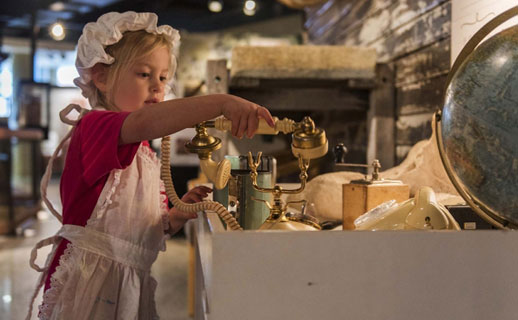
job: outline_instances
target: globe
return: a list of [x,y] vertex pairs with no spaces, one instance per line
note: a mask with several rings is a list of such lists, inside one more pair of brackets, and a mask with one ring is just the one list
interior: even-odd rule
[[440,126],[444,151],[454,173],[467,192],[480,204],[505,221],[518,225],[518,25],[500,32],[483,42],[468,56],[453,75],[446,91]]

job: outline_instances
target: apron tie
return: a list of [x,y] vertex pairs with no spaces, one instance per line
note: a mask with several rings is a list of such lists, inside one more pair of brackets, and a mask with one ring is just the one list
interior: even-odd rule
[[[56,247],[55,245],[59,242],[60,237],[56,233],[56,235],[49,237],[38,242],[32,250],[31,249],[30,264],[31,268],[35,269],[36,271],[41,272],[36,288],[31,298],[29,310],[25,320],[30,320],[32,313],[34,303],[39,292],[43,286],[46,278],[51,261],[51,259],[54,255]],[[48,245],[54,245],[53,250],[48,254],[46,262],[43,268],[39,266],[35,263],[37,256],[37,250]]]
[[42,268],[38,266],[35,262],[35,261],[37,257],[37,250],[41,249],[43,247],[50,245],[54,245],[58,243],[60,237],[56,234],[56,235],[49,237],[38,242],[35,246],[31,251],[30,260],[30,267],[39,272],[43,272],[48,271],[48,266],[46,265]]
[[[71,137],[73,130],[70,130],[60,142],[58,146],[50,158],[44,174],[42,178],[40,186],[40,190],[41,196],[43,201],[54,216],[62,223],[63,221],[62,216],[54,207],[47,197],[47,190],[48,186],[51,176],[53,163],[66,141]],[[69,104],[67,107],[60,111],[59,115],[62,122],[71,125],[75,127],[79,121],[83,116],[89,112],[89,110],[83,108],[76,104]],[[78,118],[75,121],[67,117],[73,110],[76,110],[79,114]]]

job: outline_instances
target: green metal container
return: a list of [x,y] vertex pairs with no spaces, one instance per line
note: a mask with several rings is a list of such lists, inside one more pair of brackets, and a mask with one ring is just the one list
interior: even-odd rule
[[[263,193],[258,191],[253,188],[250,177],[250,169],[249,169],[246,156],[225,156],[231,163],[231,178],[226,187],[220,190],[214,190],[213,196],[214,200],[224,205],[236,218],[244,230],[254,230],[259,228],[269,215],[269,210],[263,202],[253,200],[253,198],[264,200],[271,202],[272,197],[271,193]],[[258,186],[266,188],[272,188],[274,181],[273,175],[275,163],[275,159],[269,156],[262,156],[261,160],[261,164],[257,171],[258,173],[257,182]]]

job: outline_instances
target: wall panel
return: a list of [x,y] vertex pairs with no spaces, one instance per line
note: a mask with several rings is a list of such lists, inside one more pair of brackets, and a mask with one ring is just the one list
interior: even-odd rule
[[412,145],[423,139],[427,139],[431,134],[431,120],[433,113],[442,103],[446,76],[450,67],[451,0],[331,0],[323,4],[305,9],[306,15],[305,25],[311,44],[329,44],[372,47],[376,48],[378,55],[378,62],[394,65],[395,115],[396,164],[401,162]]

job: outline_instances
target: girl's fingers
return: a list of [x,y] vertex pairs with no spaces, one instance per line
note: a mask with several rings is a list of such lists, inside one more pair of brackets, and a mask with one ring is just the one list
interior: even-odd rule
[[232,123],[231,133],[233,136],[237,136],[237,134],[239,127],[239,117],[235,117],[231,119],[230,119]]
[[194,203],[199,202],[201,201],[201,197],[199,195],[193,194],[188,194],[185,199],[184,202],[190,203]]
[[241,139],[245,133],[246,129],[247,131],[248,121],[248,116],[250,115],[242,115],[242,117],[240,117],[239,125],[239,129],[237,135],[237,137]]
[[256,109],[256,112],[251,112],[248,117],[247,136],[248,138],[252,138],[254,134],[257,130],[258,126],[258,120],[257,113],[259,109]]
[[241,105],[237,109],[229,107],[223,114],[232,122],[231,134],[236,137],[241,138],[246,134],[250,139],[258,129],[258,118],[264,118],[270,127],[274,127],[275,123],[269,111],[263,107],[242,99],[238,99],[241,101],[236,106]]
[[208,188],[195,188],[191,190],[186,194],[185,194],[183,198],[185,199],[184,202],[187,200],[198,202],[202,201],[203,199],[204,198],[208,196],[208,193],[212,192],[212,189]]
[[193,194],[204,196],[205,196],[213,191],[211,188],[204,186],[198,186],[188,191],[184,196],[187,197]]
[[212,190],[212,189],[208,187],[204,186],[198,186],[189,191],[190,192],[194,192],[198,194],[207,194],[213,191]]
[[188,193],[184,195],[181,199],[183,202],[188,203],[193,203],[193,199],[190,193]]
[[276,126],[275,125],[275,122],[268,109],[264,108],[265,107],[260,107],[257,112],[258,117],[264,118],[268,124],[272,127]]

